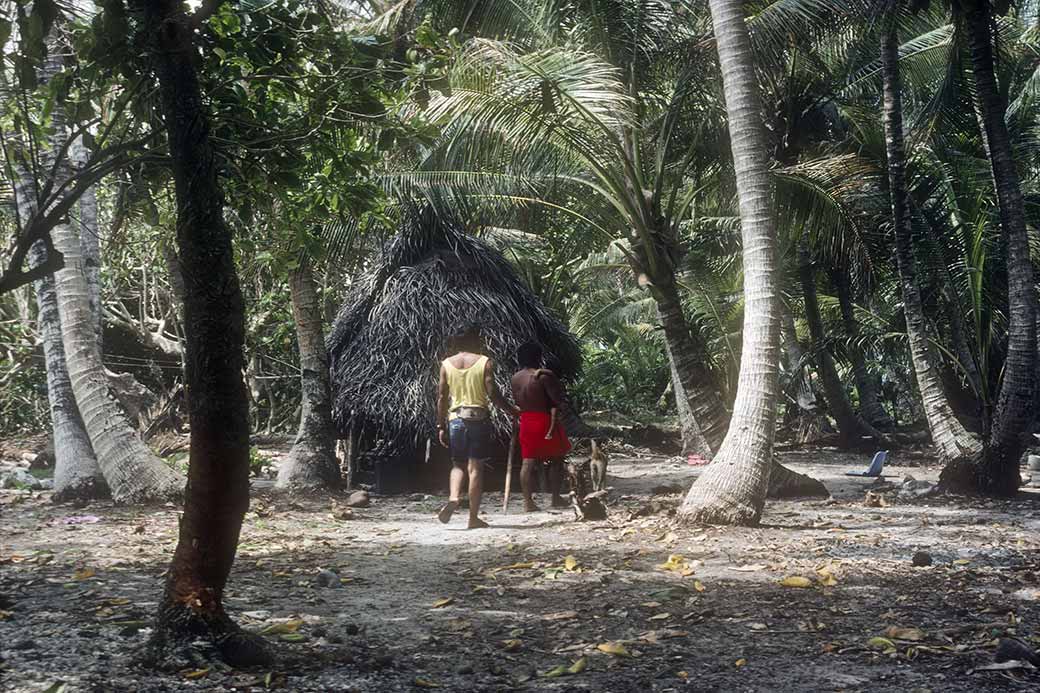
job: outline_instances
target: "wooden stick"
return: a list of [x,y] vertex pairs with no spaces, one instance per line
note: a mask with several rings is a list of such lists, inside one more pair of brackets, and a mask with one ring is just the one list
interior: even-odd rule
[[507,512],[510,493],[512,471],[517,450],[519,446],[518,439],[518,425],[513,426],[508,456],[502,511],[503,513]]

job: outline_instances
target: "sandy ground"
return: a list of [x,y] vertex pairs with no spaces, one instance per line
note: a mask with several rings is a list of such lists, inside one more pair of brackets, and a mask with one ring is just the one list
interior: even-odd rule
[[[648,454],[615,452],[610,468],[611,506],[608,522],[576,523],[570,510],[522,514],[518,497],[503,515],[500,492],[484,496],[489,531],[467,532],[461,514],[445,527],[432,520],[443,496],[374,497],[372,507],[353,510],[353,519],[336,519],[344,498],[291,500],[256,491],[227,593],[228,609],[242,625],[267,634],[277,652],[299,656],[263,671],[233,671],[219,665],[163,674],[135,666],[132,656],[146,639],[175,537],[177,507],[130,509],[98,503],[82,509],[52,504],[44,493],[0,491],[0,593],[11,603],[0,606],[0,689],[7,691],[80,691],[283,690],[306,691],[408,691],[435,688],[450,691],[992,691],[1040,689],[1040,674],[1022,669],[988,670],[999,638],[1012,635],[1040,645],[1040,493],[1026,492],[1013,501],[937,498],[901,499],[891,490],[881,508],[863,505],[868,480],[845,477],[844,471],[867,466],[865,456],[821,450],[782,454],[784,463],[822,479],[834,496],[829,500],[770,502],[761,528],[676,528],[671,514],[699,469]],[[937,468],[889,466],[885,477],[935,480]],[[934,564],[915,568],[910,560],[917,551],[927,551]],[[333,570],[339,582],[322,583]]]

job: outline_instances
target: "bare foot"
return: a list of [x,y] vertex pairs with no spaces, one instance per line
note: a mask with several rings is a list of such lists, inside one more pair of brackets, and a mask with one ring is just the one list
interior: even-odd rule
[[537,512],[541,509],[532,501],[529,502],[525,502],[524,511],[529,513],[532,512]]
[[449,522],[453,514],[459,505],[459,501],[450,501],[445,504],[439,512],[437,517],[441,523],[446,524]]
[[469,521],[467,529],[478,529],[489,528],[489,524],[485,522],[478,518],[476,519],[472,519]]
[[551,508],[566,508],[570,507],[570,503],[566,500],[560,496],[552,497],[551,504]]

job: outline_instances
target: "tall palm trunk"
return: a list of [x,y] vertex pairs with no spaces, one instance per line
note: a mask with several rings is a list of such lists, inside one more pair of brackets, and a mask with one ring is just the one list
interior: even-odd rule
[[[81,240],[81,248],[90,307],[93,318],[93,325],[99,347],[103,353],[102,334],[103,323],[102,318],[100,276],[100,243],[96,189],[93,185],[83,193],[78,205],[78,214],[73,217],[73,223]],[[77,146],[70,153],[77,168],[85,167],[89,159],[87,147]]]
[[289,279],[293,312],[299,347],[301,374],[301,418],[297,436],[292,449],[279,468],[276,487],[299,491],[338,487],[341,481],[339,468],[335,455],[335,446],[332,421],[328,358],[324,340],[321,306],[310,260],[303,257],[298,267],[290,272]]
[[864,437],[880,441],[884,440],[884,436],[856,413],[852,406],[833,360],[825,344],[826,337],[819,309],[814,265],[804,242],[799,249],[799,272],[807,321],[809,326],[815,358],[829,413],[834,417],[840,434],[842,447],[857,446]]
[[712,374],[704,365],[703,349],[698,349],[683,310],[674,278],[666,278],[655,283],[651,290],[656,303],[665,338],[683,441],[683,453],[694,454],[710,459],[723,439],[728,423],[725,406],[715,390]]
[[256,664],[271,659],[266,648],[235,625],[223,608],[223,592],[235,557],[243,519],[249,503],[249,426],[247,394],[243,380],[244,304],[234,262],[232,235],[223,219],[223,199],[201,89],[195,69],[194,26],[178,0],[157,0],[145,5],[145,27],[153,51],[154,69],[158,82],[175,185],[178,255],[184,280],[187,401],[191,431],[188,482],[178,539],[158,613],[153,645],[156,657],[184,642],[202,637],[211,640],[229,663],[236,665]]
[[968,37],[975,84],[974,97],[982,128],[983,141],[990,163],[999,206],[1002,236],[1006,247],[1009,307],[1008,345],[1002,383],[997,398],[989,435],[980,464],[970,466],[963,463],[945,468],[942,479],[948,486],[1001,495],[1015,494],[1020,484],[1019,464],[1023,446],[1023,437],[1033,419],[1032,406],[1035,397],[1036,351],[1036,295],[1023,200],[1005,118],[1007,103],[996,82],[991,29],[992,18],[989,0],[960,0]]
[[773,458],[773,443],[778,392],[779,340],[779,294],[777,259],[766,142],[760,112],[761,104],[742,0],[709,0],[722,74],[740,210],[743,250],[745,309],[742,356],[732,419],[726,436],[714,460],[694,484],[678,512],[684,522],[739,524],[758,524],[767,494]]
[[95,319],[91,311],[90,290],[79,236],[71,223],[61,223],[52,228],[52,238],[56,249],[64,255],[66,265],[54,275],[65,355],[72,386],[88,434],[113,498],[118,501],[132,503],[177,497],[182,491],[183,479],[151,451],[143,442],[112,391],[102,362]]
[[850,285],[847,275],[839,270],[832,270],[830,275],[838,296],[845,333],[849,341],[848,352],[852,365],[859,401],[859,415],[869,424],[880,431],[889,430],[894,427],[894,421],[884,408],[879,398],[877,382],[867,367],[864,353],[859,343],[860,329],[855,314]]
[[883,105],[889,185],[892,209],[892,225],[895,238],[897,265],[902,292],[907,333],[914,369],[925,415],[939,459],[944,464],[969,458],[981,452],[981,445],[957,420],[943,390],[932,347],[929,342],[921,295],[916,279],[913,246],[906,187],[906,160],[903,135],[901,89],[899,67],[899,46],[895,13],[891,11],[886,18],[882,38]]
[[[54,276],[46,276],[34,284],[38,310],[38,323],[43,347],[55,458],[54,483],[54,501],[104,497],[108,491],[77,406],[66,363]],[[51,123],[54,131],[49,148],[52,155],[44,158],[41,168],[63,179],[69,175],[69,167],[61,161],[55,170],[53,158],[67,134],[62,107],[58,103],[51,112]],[[15,200],[20,218],[27,219],[36,211],[39,197],[35,179],[27,169],[20,167],[19,179],[15,187]],[[55,25],[48,39],[48,55],[37,72],[40,84],[46,84],[62,70],[62,41],[57,38],[62,26]],[[28,259],[33,267],[46,261],[46,245],[41,240],[31,248]]]

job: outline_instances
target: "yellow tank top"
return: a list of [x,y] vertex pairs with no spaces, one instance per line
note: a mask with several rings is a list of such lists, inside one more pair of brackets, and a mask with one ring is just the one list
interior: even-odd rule
[[456,411],[461,407],[476,407],[489,408],[489,402],[485,386],[485,368],[488,360],[487,356],[482,356],[471,366],[464,369],[455,368],[448,359],[443,362],[450,395],[450,405],[451,419],[457,416]]

